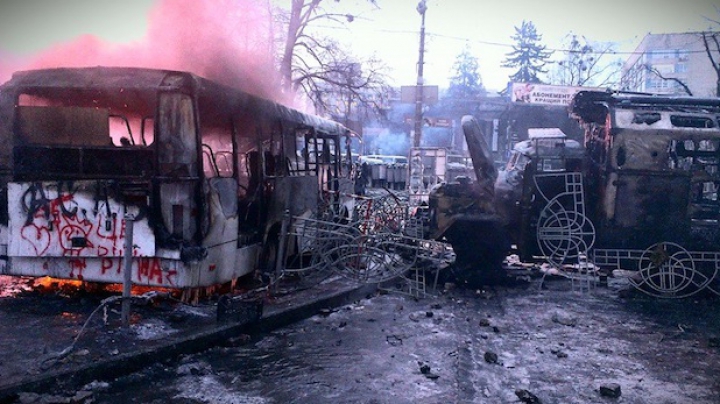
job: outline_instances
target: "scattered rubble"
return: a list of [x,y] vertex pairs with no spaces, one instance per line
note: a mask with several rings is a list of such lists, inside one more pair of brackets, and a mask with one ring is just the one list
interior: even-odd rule
[[578,321],[577,318],[567,314],[563,312],[555,312],[552,316],[552,321],[559,324],[566,326],[575,327]]
[[607,383],[600,386],[599,391],[602,396],[607,397],[613,398],[617,398],[621,396],[621,386],[616,383]]
[[527,404],[541,404],[541,402],[539,398],[532,393],[527,390],[523,389],[517,389],[516,391],[515,389],[515,394],[522,403]]
[[486,351],[484,354],[484,360],[488,363],[493,364],[497,364],[498,362],[498,355],[495,353],[490,351]]
[[403,344],[403,340],[399,337],[395,335],[389,335],[387,336],[386,337],[386,341],[392,346],[399,346]]
[[427,363],[420,361],[418,361],[418,365],[420,366],[420,372],[427,378],[433,380],[439,379],[439,375],[435,374],[436,373],[431,372],[431,368]]
[[[243,393],[263,402],[284,402],[281,395],[262,401],[253,388],[274,382],[274,391],[285,391],[285,384],[310,390],[315,398],[340,393],[359,403],[362,390],[368,399],[383,391],[394,396],[387,402],[410,403],[396,398],[412,389],[407,380],[428,382],[413,393],[420,403],[434,393],[437,398],[460,397],[456,402],[518,403],[573,402],[599,404],[613,402],[674,402],[713,403],[720,393],[712,378],[718,368],[718,318],[711,316],[717,301],[689,301],[659,302],[646,298],[622,299],[611,288],[580,295],[557,289],[566,285],[546,281],[550,289],[498,290],[495,300],[479,299],[474,290],[455,290],[452,294],[428,299],[405,299],[392,293],[356,305],[314,316],[307,321],[249,344],[251,336],[239,334],[209,353],[215,360],[201,354],[184,357],[177,363],[165,363],[155,372],[168,374],[167,391],[182,391],[182,397],[195,397],[213,385],[229,397],[237,397],[237,389],[251,389]],[[76,393],[48,392],[43,396],[25,395],[20,404],[82,402],[124,403],[118,390],[125,386],[112,381],[113,401],[105,401],[107,384],[84,385]],[[89,360],[115,347],[81,344],[67,359]],[[338,366],[362,387],[358,390],[342,390]],[[134,328],[108,336],[120,342],[125,337],[141,340]],[[98,341],[93,329],[81,342]],[[672,334],[672,347],[657,342]],[[162,332],[169,323],[149,323]],[[243,361],[243,367],[230,366],[233,357]],[[597,380],[632,380],[625,385]],[[226,380],[252,381],[227,385]],[[458,380],[470,380],[458,386]],[[58,349],[50,346],[48,352]]]

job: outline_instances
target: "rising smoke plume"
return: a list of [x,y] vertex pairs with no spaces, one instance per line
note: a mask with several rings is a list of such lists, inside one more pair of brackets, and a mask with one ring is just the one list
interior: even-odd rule
[[187,0],[160,0],[149,15],[148,30],[143,41],[120,45],[108,43],[92,35],[84,35],[68,43],[61,43],[25,60],[0,54],[0,83],[9,80],[12,71],[44,68],[65,67],[116,66],[154,68],[189,71],[212,80],[279,102],[288,101],[280,94],[279,77],[274,61],[272,17],[266,3],[253,0],[217,0],[209,1]]

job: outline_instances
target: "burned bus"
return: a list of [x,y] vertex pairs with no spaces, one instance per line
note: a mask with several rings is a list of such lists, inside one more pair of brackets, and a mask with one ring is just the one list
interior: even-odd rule
[[343,176],[340,163],[348,130],[338,123],[316,117],[186,72],[136,68],[95,67],[87,68],[62,68],[17,72],[0,89],[0,223],[0,274],[78,280],[103,283],[121,283],[126,239],[132,237],[132,280],[133,284],[182,289],[219,285],[262,268],[271,268],[283,217],[309,215],[323,203],[334,205],[341,190],[351,185]]

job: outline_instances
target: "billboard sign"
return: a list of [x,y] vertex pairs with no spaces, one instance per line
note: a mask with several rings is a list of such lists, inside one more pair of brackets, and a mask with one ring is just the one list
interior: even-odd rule
[[[438,86],[434,85],[424,85],[422,91],[423,89],[423,104],[433,104],[437,103],[439,91]],[[401,86],[401,102],[406,103],[415,103],[417,100],[417,86]]]
[[604,91],[602,89],[595,87],[559,86],[534,83],[511,83],[511,102],[521,104],[544,105],[569,106],[571,100],[576,93],[583,90],[589,90]]

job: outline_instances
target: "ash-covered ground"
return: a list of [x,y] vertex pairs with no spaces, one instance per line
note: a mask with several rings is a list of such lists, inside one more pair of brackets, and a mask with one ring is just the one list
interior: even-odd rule
[[[160,363],[135,374],[90,387],[96,402],[109,403],[147,402],[162,403],[584,403],[710,404],[720,402],[720,346],[720,317],[717,313],[720,299],[710,295],[678,300],[652,298],[628,289],[623,281],[611,279],[608,287],[597,287],[589,291],[572,291],[570,280],[547,277],[541,287],[537,278],[522,286],[464,290],[456,287],[432,297],[418,299],[389,291],[335,310],[327,311],[271,333],[238,338],[221,347],[213,347],[200,354],[187,355],[172,363]],[[619,388],[619,398],[601,394],[601,387]]]

